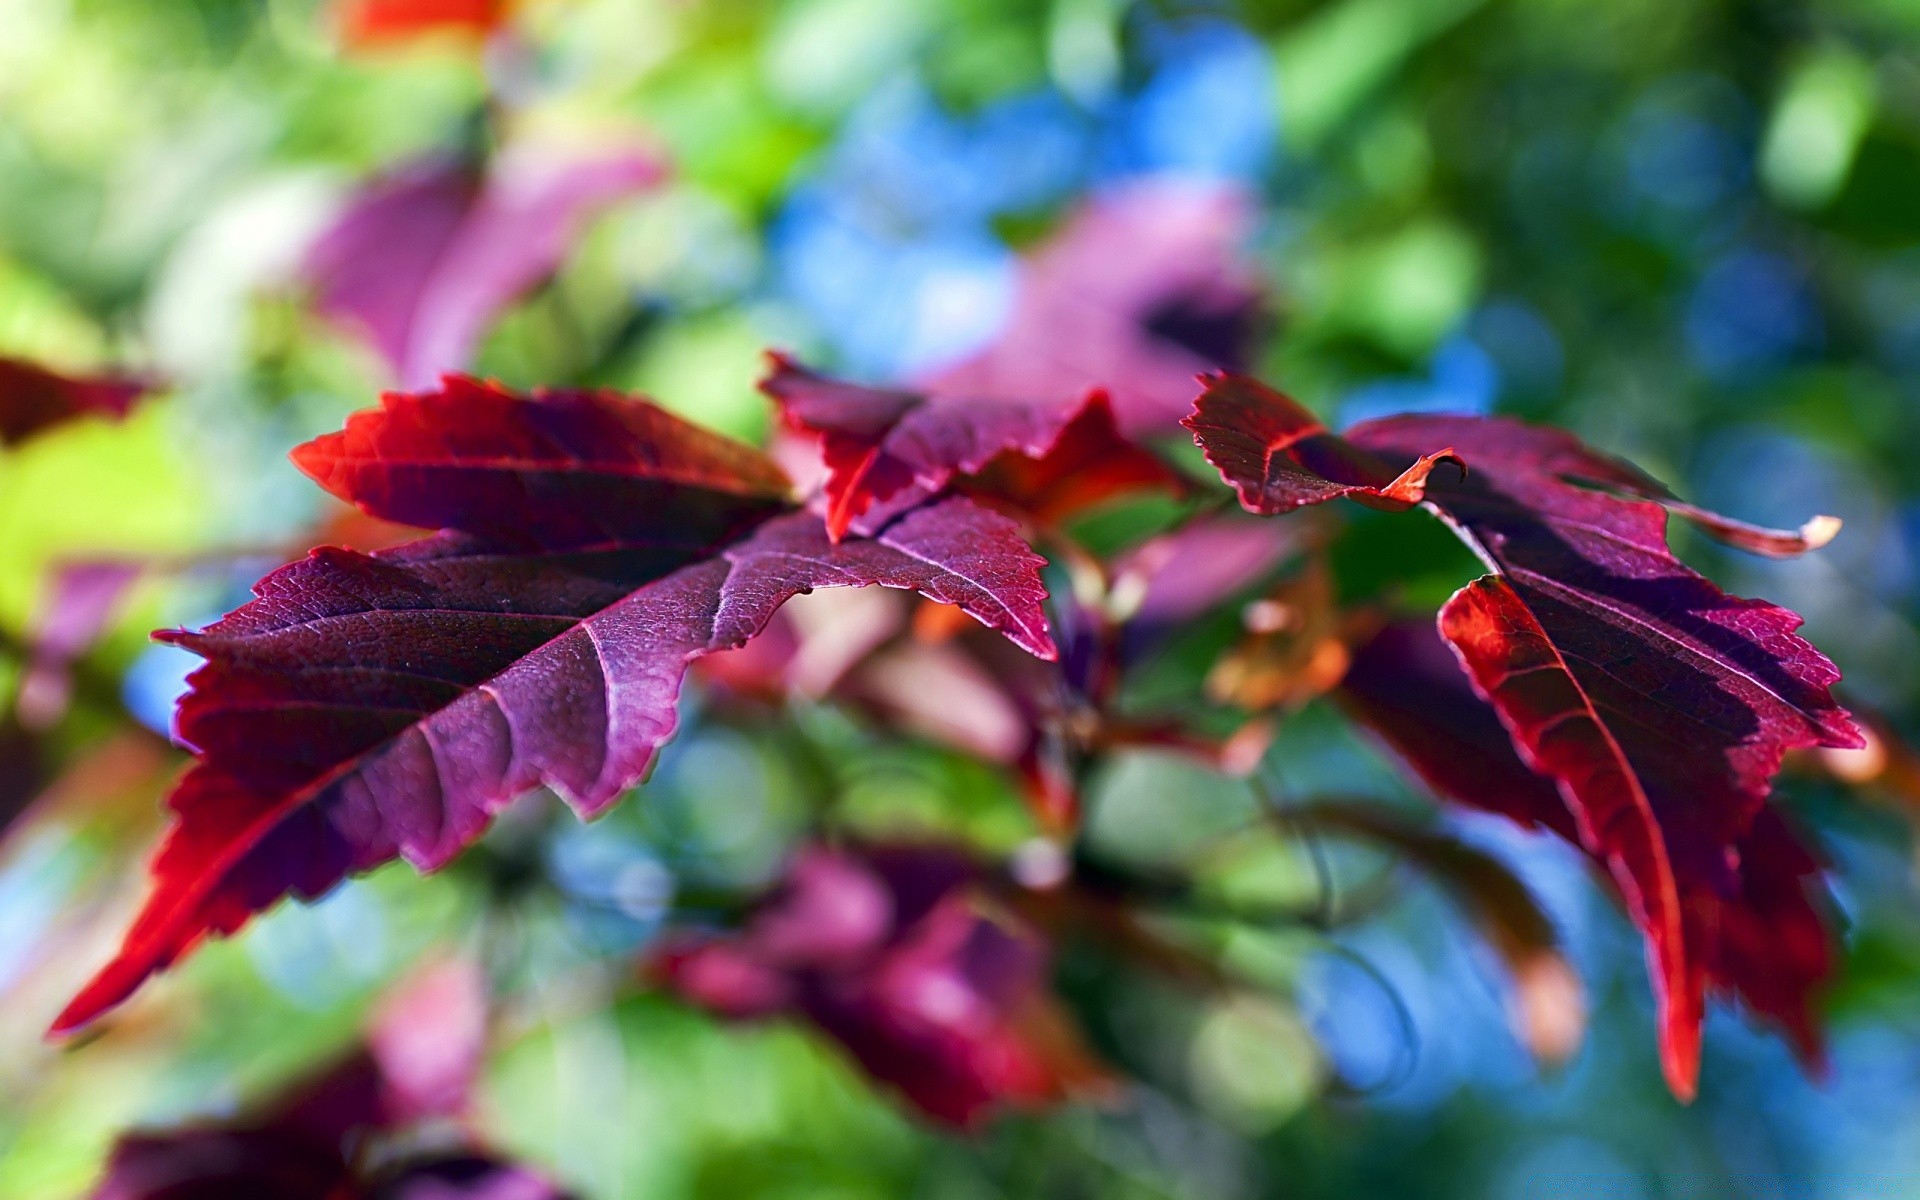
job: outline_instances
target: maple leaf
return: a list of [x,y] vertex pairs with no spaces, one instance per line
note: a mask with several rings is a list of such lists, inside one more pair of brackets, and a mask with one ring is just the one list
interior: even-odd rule
[[178,735],[199,757],[169,801],[177,819],[152,864],[153,888],[118,954],[55,1022],[65,1032],[110,1008],[208,934],[229,934],[285,895],[314,898],[349,876],[401,856],[424,870],[442,865],[479,835],[499,808],[545,784],[590,818],[642,778],[676,725],[676,702],[689,661],[751,639],[789,597],[817,588],[886,585],[957,605],[1033,654],[1051,657],[1038,565],[1010,520],[954,497],[906,511],[872,537],[831,543],[819,517],[789,507],[784,476],[758,452],[687,424],[652,405],[606,392],[540,392],[530,398],[456,376],[434,393],[385,395],[382,407],[295,451],[295,462],[332,491],[380,518],[442,529],[441,533],[372,555],[327,546],[261,580],[251,601],[206,630],[160,635],[205,657],[178,709]]
[[1078,397],[1095,388],[1108,389],[1120,428],[1134,434],[1171,428],[1190,410],[1194,375],[1208,370],[1245,370],[1262,323],[1263,291],[1257,276],[1244,267],[1241,249],[1253,226],[1254,205],[1246,194],[1220,185],[1150,179],[1108,190],[1079,209],[1025,262],[1004,331],[980,354],[918,381],[931,394],[1026,402],[1052,397]]
[[971,1127],[1003,1106],[1037,1107],[1109,1087],[1105,1072],[1089,1057],[1064,1012],[1047,992],[1048,951],[1034,929],[985,903],[980,866],[958,851],[929,846],[878,846],[849,852],[809,846],[794,859],[784,880],[735,935],[681,937],[656,954],[649,971],[686,999],[732,1019],[758,1019],[789,1013],[803,1016],[845,1048],[872,1077],[891,1085],[928,1117],[953,1127]]
[[[1249,510],[1273,514],[1344,495],[1394,506],[1420,501],[1443,518],[1495,572],[1461,590],[1440,613],[1440,629],[1530,765],[1555,779],[1584,846],[1604,863],[1645,937],[1661,1016],[1662,1063],[1674,1094],[1690,1098],[1696,1085],[1706,982],[1713,967],[1712,936],[1724,902],[1743,888],[1738,847],[1759,816],[1786,751],[1802,747],[1859,745],[1859,734],[1830,694],[1839,672],[1796,632],[1800,616],[1774,605],[1729,596],[1674,558],[1664,537],[1671,494],[1636,469],[1587,448],[1571,435],[1500,419],[1411,416],[1369,422],[1336,439],[1289,399],[1246,379],[1215,377],[1197,402],[1189,427]],[[1713,535],[1780,554],[1831,535],[1832,521],[1815,522],[1801,534],[1760,530],[1682,506],[1677,511]],[[1452,457],[1470,470],[1438,467]]]
[[776,353],[761,389],[778,402],[790,426],[817,436],[827,473],[824,486],[829,533],[838,540],[877,503],[928,496],[956,480],[960,491],[1049,524],[1127,492],[1155,488],[1178,490],[1182,479],[1156,456],[1124,439],[1115,424],[1111,402],[1102,390],[1081,393],[1077,403],[1062,400],[1010,401],[872,388],[832,379]]
[[[1398,754],[1439,795],[1472,808],[1499,814],[1525,827],[1547,830],[1578,846],[1584,845],[1578,823],[1554,781],[1523,762],[1494,708],[1480,695],[1432,623],[1399,622],[1386,626],[1357,650],[1339,694],[1343,706]],[[1690,875],[1678,879],[1691,925],[1684,932],[1708,981],[1783,1028],[1804,1060],[1817,1068],[1824,1056],[1813,1004],[1834,965],[1826,912],[1830,907],[1818,862],[1777,812],[1766,806],[1732,848],[1734,883]],[[1608,863],[1596,853],[1595,863],[1604,874]]]
[[508,146],[486,171],[459,159],[439,158],[407,164],[366,185],[309,249],[303,269],[320,312],[366,337],[387,362],[403,388],[430,388],[442,372],[467,368],[479,342],[500,312],[549,278],[562,263],[578,232],[598,212],[661,181],[666,170],[654,150],[628,142],[570,145],[522,142]]
[[0,445],[14,446],[40,433],[85,416],[100,416],[115,420],[123,419],[136,401],[156,388],[152,381],[121,375],[73,376],[62,374],[25,360],[0,356]]

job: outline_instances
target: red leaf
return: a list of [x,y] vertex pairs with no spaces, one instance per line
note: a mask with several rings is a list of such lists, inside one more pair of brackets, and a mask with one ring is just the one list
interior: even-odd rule
[[77,377],[60,374],[25,360],[0,357],[0,445],[15,445],[39,433],[84,416],[95,415],[117,420],[125,418],[135,401],[155,388],[150,381],[124,376]]
[[55,1022],[66,1032],[109,1009],[208,934],[229,934],[287,894],[309,898],[397,856],[427,870],[445,863],[482,832],[494,812],[536,786],[552,786],[585,817],[601,812],[643,777],[676,724],[675,705],[688,661],[751,639],[786,599],[814,588],[882,584],[958,605],[1036,655],[1052,656],[1037,565],[1010,521],[956,498],[907,511],[874,537],[831,544],[818,517],[780,508],[781,476],[768,461],[643,403],[602,392],[543,393],[527,400],[469,380],[451,379],[440,393],[386,396],[383,409],[297,451],[296,460],[373,516],[446,526],[444,533],[373,555],[326,547],[260,581],[255,599],[205,631],[163,635],[205,657],[178,712],[179,735],[200,757],[170,799],[177,820],[153,863],[154,888],[119,953]]
[[932,494],[959,477],[961,491],[1043,521],[1055,521],[1124,493],[1145,488],[1178,488],[1180,478],[1156,457],[1120,437],[1107,396],[1095,390],[1072,405],[1062,397],[1025,402],[929,395],[864,387],[820,375],[776,354],[762,389],[780,403],[790,425],[819,436],[827,474],[825,489],[829,532],[838,540],[877,503]]
[[1217,369],[1246,369],[1262,319],[1262,290],[1257,276],[1244,267],[1241,246],[1252,229],[1254,208],[1247,195],[1215,185],[1150,179],[1108,191],[1082,208],[1027,263],[1004,331],[982,354],[920,382],[933,394],[1025,402],[1108,389],[1122,430],[1132,433],[1169,429],[1189,411],[1195,374]]
[[505,22],[510,0],[343,0],[341,18],[342,36],[349,45],[365,45],[408,40],[425,34],[447,32],[483,36]]
[[1087,1055],[1063,1011],[1047,992],[1047,949],[1036,933],[1010,915],[990,910],[976,886],[982,869],[959,853],[930,847],[882,847],[851,853],[812,847],[796,858],[784,883],[734,936],[683,939],[660,954],[653,969],[683,997],[735,1020],[791,1013],[804,1016],[845,1047],[871,1076],[894,1087],[926,1115],[947,1125],[970,1127],[1003,1106],[1034,1107],[1105,1087],[1105,1074]]
[[[1726,853],[1735,875],[1682,869],[1674,874],[1675,905],[1684,924],[1680,940],[1697,951],[1693,977],[1677,981],[1697,993],[1703,979],[1783,1027],[1806,1062],[1817,1066],[1823,1054],[1812,1003],[1833,968],[1824,891],[1817,862],[1775,810],[1762,807],[1750,827]],[[1431,625],[1402,623],[1389,626],[1356,651],[1340,696],[1348,710],[1379,735],[1440,795],[1471,807],[1504,815],[1523,825],[1545,827],[1578,846],[1584,839],[1559,788],[1522,762],[1493,708],[1480,695]],[[1590,851],[1604,872],[1609,868],[1604,856]]]
[[[1497,572],[1456,594],[1441,615],[1441,629],[1529,765],[1554,778],[1586,848],[1604,862],[1645,936],[1661,1013],[1663,1064],[1676,1095],[1691,1096],[1697,1075],[1700,1023],[1718,905],[1741,888],[1738,847],[1760,813],[1785,752],[1802,746],[1857,746],[1860,737],[1829,691],[1839,672],[1795,632],[1801,618],[1774,605],[1730,597],[1674,558],[1665,542],[1667,491],[1625,462],[1594,453],[1569,435],[1502,420],[1415,416],[1368,423],[1341,439],[1308,427],[1296,405],[1263,388],[1224,378],[1210,386],[1193,419],[1198,440],[1253,511],[1278,512],[1342,495],[1381,497],[1385,480],[1419,475],[1419,487],[1390,498],[1422,498]],[[1781,551],[1795,540],[1683,508],[1712,533]],[[1434,459],[1456,453],[1472,472],[1433,471]]]
[[545,281],[560,267],[582,226],[601,210],[660,181],[666,171],[658,154],[645,146],[617,143],[592,146],[516,144],[500,155],[486,174],[461,161],[433,160],[407,165],[368,185],[310,248],[304,269],[321,312],[364,335],[387,361],[403,387],[430,388],[442,372],[467,368],[477,346],[500,312]]

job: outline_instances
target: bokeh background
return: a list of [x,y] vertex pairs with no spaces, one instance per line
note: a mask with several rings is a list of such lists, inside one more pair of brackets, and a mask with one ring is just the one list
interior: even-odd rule
[[[80,1195],[118,1131],[232,1110],[351,1038],[369,1003],[429,947],[486,933],[490,966],[518,983],[484,1089],[489,1133],[594,1198],[1920,1195],[1920,912],[1901,797],[1868,806],[1807,775],[1782,786],[1838,868],[1848,963],[1830,998],[1831,1075],[1807,1080],[1781,1044],[1723,1012],[1711,1022],[1701,1100],[1681,1108],[1659,1083],[1644,969],[1632,931],[1564,850],[1473,821],[1459,828],[1514,861],[1545,898],[1593,992],[1587,1047],[1564,1069],[1540,1071],[1507,1030],[1496,968],[1450,910],[1413,882],[1329,934],[1279,926],[1235,934],[1276,984],[1270,1005],[1206,1007],[1086,976],[1095,1038],[1147,1076],[1123,1106],[1007,1118],[969,1139],[931,1133],[797,1029],[733,1029],[614,981],[682,896],[768,879],[824,788],[848,809],[1017,844],[1029,821],[1006,782],[948,752],[880,743],[828,708],[797,713],[805,743],[696,711],[639,802],[588,829],[535,807],[436,880],[396,868],[270,917],[163,980],[105,1041],[59,1050],[39,1041],[62,996],[103,956],[134,895],[169,760],[111,723],[121,706],[162,732],[187,661],[144,632],[217,616],[326,514],[284,452],[373,400],[391,368],[305,302],[300,269],[314,237],[365,180],[420,155],[463,153],[502,124],[634,138],[671,167],[666,181],[601,205],[568,242],[556,276],[488,326],[474,365],[511,383],[617,385],[738,436],[765,438],[769,411],[753,388],[770,344],[870,381],[926,376],[988,344],[1012,317],[1021,258],[1084,200],[1160,186],[1234,198],[1230,238],[1270,297],[1253,366],[1338,424],[1402,410],[1506,413],[1565,425],[1719,510],[1780,526],[1835,512],[1847,529],[1827,552],[1785,564],[1682,548],[1731,589],[1795,607],[1860,699],[1907,727],[1920,712],[1920,6],[1908,0],[914,0],[534,0],[484,50],[459,37],[344,48],[338,14],[310,0],[0,0],[0,355],[151,371],[169,386],[124,423],[81,422],[0,456],[0,625],[15,646],[44,614],[53,569],[78,559],[150,564],[82,665],[72,711],[39,752],[95,770],[83,803],[42,803],[0,846],[0,1197]],[[1149,755],[1110,773],[1093,832],[1119,853],[1165,856],[1244,817],[1244,791]],[[1271,757],[1288,786],[1415,802],[1406,785],[1329,714],[1312,707],[1286,726]],[[1465,576],[1458,556],[1417,535],[1368,531],[1349,563],[1440,597]],[[1280,887],[1311,888],[1309,864],[1272,863]]]

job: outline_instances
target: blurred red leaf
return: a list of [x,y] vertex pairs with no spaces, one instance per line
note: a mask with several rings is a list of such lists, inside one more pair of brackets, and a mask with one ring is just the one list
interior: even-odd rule
[[598,212],[661,181],[667,169],[655,149],[627,142],[580,145],[519,143],[500,153],[486,172],[464,161],[436,159],[406,165],[366,185],[309,250],[304,269],[319,311],[369,339],[404,388],[430,388],[442,372],[466,369],[482,337],[503,310],[549,278],[562,264],[581,228]]
[[116,420],[126,417],[135,401],[156,388],[152,381],[126,376],[68,376],[21,359],[0,357],[0,445],[15,445],[49,429],[85,416],[98,416]]
[[[1802,746],[1858,746],[1860,737],[1829,691],[1839,672],[1795,631],[1801,618],[1773,605],[1728,596],[1673,557],[1665,542],[1666,490],[1622,461],[1595,453],[1565,433],[1494,419],[1412,416],[1367,423],[1338,439],[1318,428],[1289,400],[1252,382],[1223,376],[1211,382],[1190,425],[1249,510],[1272,514],[1343,495],[1400,502],[1423,499],[1497,572],[1462,589],[1441,612],[1441,629],[1481,693],[1490,700],[1526,763],[1554,778],[1584,845],[1605,864],[1645,936],[1662,1017],[1662,1059],[1674,1094],[1690,1098],[1696,1085],[1705,985],[1716,964],[1714,939],[1728,899],[1744,894],[1739,848],[1758,818],[1785,752]],[[1710,533],[1781,552],[1798,535],[1762,531],[1682,508]],[[1784,942],[1778,970],[1791,979],[1805,963]],[[1436,465],[1457,454],[1469,471]]]
[[958,478],[961,492],[1051,523],[1133,490],[1180,487],[1180,477],[1153,455],[1120,437],[1106,393],[1065,393],[1021,402],[876,389],[830,379],[777,354],[762,389],[779,403],[789,425],[820,437],[829,533],[838,539],[875,505],[900,497],[932,494]]
[[987,902],[978,864],[956,851],[932,847],[872,847],[855,852],[814,847],[801,851],[784,880],[734,935],[685,936],[659,953],[649,970],[683,997],[723,1016],[744,1020],[783,1014],[803,1016],[845,1048],[871,1076],[895,1088],[927,1117],[954,1127],[972,1127],[1003,1107],[1035,1108],[1111,1087],[1105,1072],[1086,1052],[1068,1017],[1048,992],[1048,949],[1033,929]]
[[1027,402],[1080,396],[1097,387],[1109,391],[1120,428],[1131,434],[1171,429],[1190,409],[1195,375],[1214,369],[1245,370],[1263,320],[1263,291],[1258,276],[1244,265],[1242,246],[1252,231],[1254,206],[1247,195],[1219,185],[1153,179],[1112,189],[1090,201],[1028,258],[1004,331],[981,354],[919,382],[934,395]]
[[349,45],[362,46],[408,40],[430,33],[458,33],[479,37],[491,32],[505,21],[511,6],[510,0],[341,0],[339,22],[342,36]]
[[758,452],[687,424],[650,404],[605,392],[543,392],[527,398],[475,381],[451,377],[439,392],[386,395],[382,407],[295,451],[295,462],[329,489],[381,518],[443,529],[443,533],[372,555],[327,546],[261,580],[254,599],[207,630],[163,635],[205,657],[179,710],[178,734],[200,757],[169,800],[177,820],[153,862],[153,889],[119,953],[55,1022],[70,1031],[115,1005],[208,934],[229,934],[283,896],[316,897],[349,876],[401,856],[423,870],[441,866],[479,835],[496,811],[536,786],[551,786],[585,817],[600,813],[643,777],[676,724],[676,703],[688,661],[750,640],[786,599],[810,589],[882,584],[959,605],[1030,652],[1050,657],[1038,563],[1009,521],[956,498],[909,510],[874,537],[831,543],[819,518],[787,506],[785,477]]

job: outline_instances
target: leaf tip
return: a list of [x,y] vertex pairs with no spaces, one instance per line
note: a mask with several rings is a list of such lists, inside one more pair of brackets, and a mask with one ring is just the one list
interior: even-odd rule
[[1801,527],[1800,536],[1808,551],[1820,549],[1831,543],[1841,530],[1844,524],[1841,518],[1829,515],[1818,515],[1809,520]]

